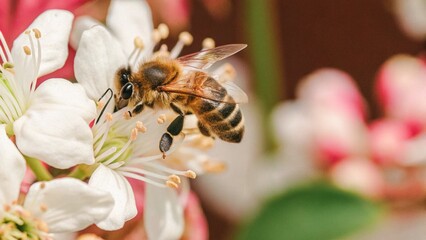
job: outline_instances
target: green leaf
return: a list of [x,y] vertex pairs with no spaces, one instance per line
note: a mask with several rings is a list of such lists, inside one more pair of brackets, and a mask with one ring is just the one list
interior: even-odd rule
[[291,190],[271,200],[260,212],[256,217],[243,228],[238,237],[239,240],[284,240],[288,239],[293,240],[322,240],[339,239],[368,226],[376,222],[382,211],[378,205],[359,196],[342,190],[322,182],[308,185]]

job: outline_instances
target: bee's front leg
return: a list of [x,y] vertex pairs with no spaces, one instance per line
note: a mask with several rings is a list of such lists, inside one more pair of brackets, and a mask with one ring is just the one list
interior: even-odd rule
[[167,157],[166,156],[165,153],[169,150],[173,142],[173,137],[179,135],[182,131],[184,123],[184,119],[185,115],[177,106],[172,103],[171,106],[173,110],[179,114],[170,124],[167,129],[167,132],[163,134],[160,140],[159,146],[160,150],[163,154],[163,158]]

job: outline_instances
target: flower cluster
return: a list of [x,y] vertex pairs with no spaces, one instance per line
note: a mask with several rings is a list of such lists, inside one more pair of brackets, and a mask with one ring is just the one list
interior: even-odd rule
[[342,71],[334,69],[324,69],[318,70],[304,78],[299,86],[297,99],[283,104],[275,111],[275,118],[278,124],[281,139],[284,143],[285,147],[297,152],[301,161],[311,161],[316,165],[318,174],[324,174],[337,184],[345,188],[352,189],[372,198],[396,201],[415,201],[425,198],[425,180],[422,176],[423,166],[426,159],[426,153],[423,146],[426,142],[424,113],[426,113],[424,94],[426,70],[423,58],[404,55],[397,55],[385,62],[378,73],[376,87],[380,102],[383,107],[384,116],[369,122],[366,116],[366,105],[351,77]]
[[[0,31],[0,177],[1,181],[0,200],[3,206],[0,212],[0,239],[59,239],[58,234],[77,232],[93,224],[102,229],[110,231],[123,228],[125,222],[135,217],[141,210],[135,196],[138,191],[144,190],[144,226],[148,239],[179,239],[193,223],[184,224],[184,218],[195,219],[192,212],[187,212],[183,209],[190,204],[196,206],[196,201],[190,192],[188,178],[195,178],[197,174],[223,170],[223,164],[209,159],[203,150],[213,145],[213,139],[203,136],[199,131],[192,116],[187,118],[182,134],[175,137],[173,144],[168,152],[163,153],[158,149],[159,140],[176,114],[169,110],[147,109],[136,116],[129,117],[127,106],[117,111],[114,99],[114,81],[117,70],[125,66],[137,67],[141,61],[160,55],[172,58],[178,57],[183,47],[192,43],[192,36],[185,32],[181,34],[175,47],[169,51],[166,45],[154,50],[160,41],[168,36],[168,27],[162,23],[157,29],[153,28],[149,9],[144,1],[112,1],[105,25],[85,15],[76,19],[72,28],[74,15],[64,10],[50,10],[43,13],[15,40],[11,51]],[[77,50],[74,61],[75,83],[59,78],[52,78],[39,83],[39,78],[63,67],[68,56],[68,39]],[[221,78],[234,77],[233,67],[225,65],[211,73]],[[214,47],[214,42],[208,38],[203,45],[204,49]],[[205,226],[199,226],[199,238],[206,238]]]

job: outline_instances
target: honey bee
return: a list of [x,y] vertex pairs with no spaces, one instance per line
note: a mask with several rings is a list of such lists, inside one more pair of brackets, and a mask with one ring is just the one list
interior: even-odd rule
[[204,50],[174,59],[163,56],[158,56],[152,60],[141,63],[137,70],[133,72],[129,67],[124,67],[118,70],[115,77],[115,85],[116,91],[115,98],[117,110],[127,106],[130,110],[128,115],[132,116],[141,113],[145,106],[149,107],[170,108],[175,111],[178,115],[170,124],[160,140],[159,147],[164,156],[173,143],[173,138],[181,133],[183,127],[185,114],[195,114],[198,120],[198,127],[201,133],[206,136],[217,137],[228,142],[241,142],[244,131],[244,119],[238,104],[247,102],[247,95],[230,80],[217,79],[204,71],[216,62],[232,55],[244,49],[247,45],[243,44],[230,44]]

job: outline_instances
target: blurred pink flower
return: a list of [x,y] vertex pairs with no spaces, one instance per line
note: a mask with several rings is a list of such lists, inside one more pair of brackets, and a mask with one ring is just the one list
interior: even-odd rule
[[377,79],[377,90],[380,102],[382,103],[386,116],[402,120],[409,128],[410,132],[414,135],[423,130],[426,125],[426,95],[426,64],[422,59],[406,55],[396,55],[385,62],[379,72]]

